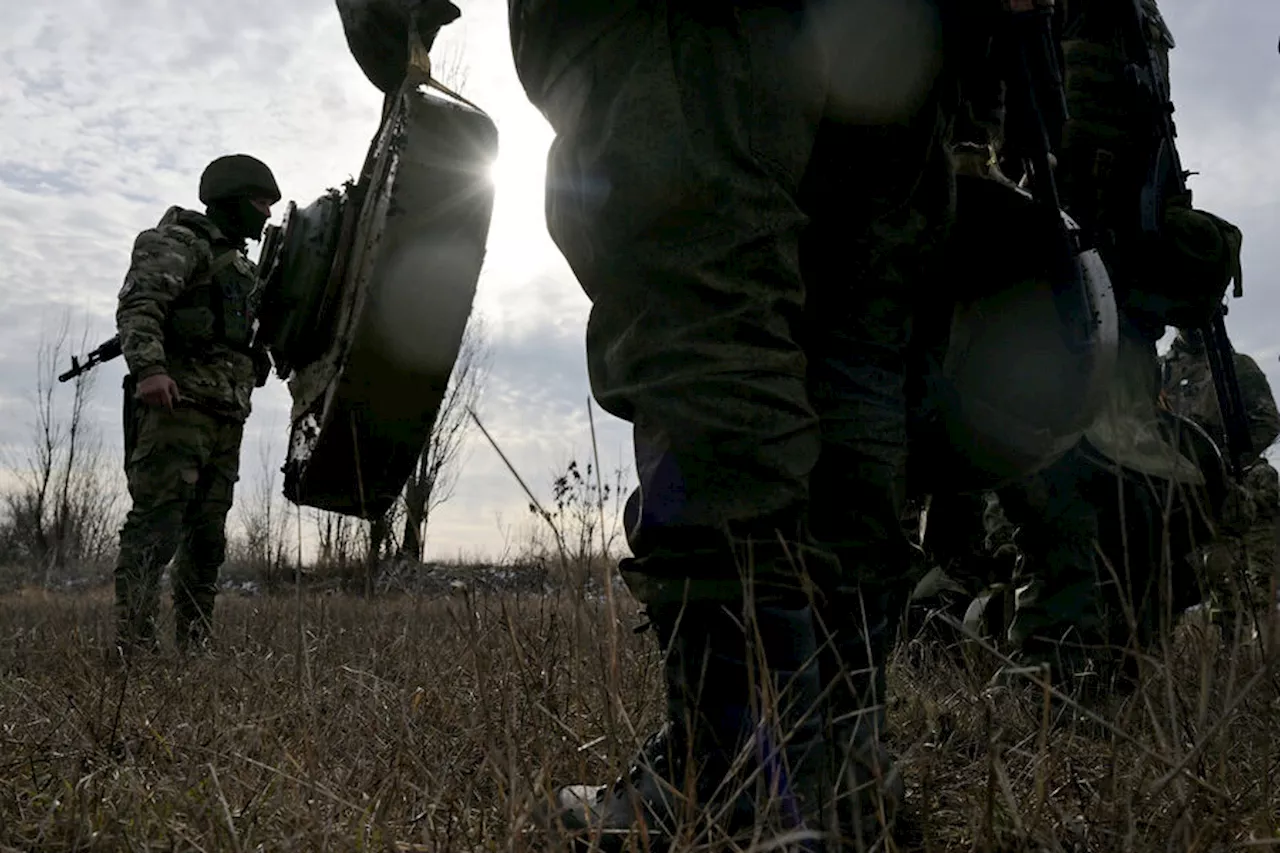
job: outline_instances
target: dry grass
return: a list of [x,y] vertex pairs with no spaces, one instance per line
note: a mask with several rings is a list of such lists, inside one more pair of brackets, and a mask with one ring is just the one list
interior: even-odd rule
[[[390,597],[369,601],[340,594],[219,599],[217,654],[189,661],[162,655],[126,669],[109,660],[109,595],[97,593],[14,592],[0,599],[0,843],[4,850],[543,850],[527,819],[537,791],[551,781],[602,780],[616,772],[661,713],[660,663],[650,636],[632,633],[634,606],[623,606],[611,642],[604,607],[552,596]],[[989,689],[995,658],[982,652],[963,664],[920,641],[901,647],[892,674],[894,741],[911,787],[900,850],[1202,851],[1236,849],[1250,838],[1273,839],[1280,805],[1275,788],[1277,689],[1250,651],[1227,655],[1202,633],[1188,628],[1169,655],[1172,679],[1159,674],[1137,695],[1115,700],[1104,725],[1066,713],[1035,689]]]

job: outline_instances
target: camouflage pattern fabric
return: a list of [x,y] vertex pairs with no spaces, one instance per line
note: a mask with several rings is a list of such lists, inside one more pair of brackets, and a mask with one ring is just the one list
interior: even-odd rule
[[[1256,608],[1273,596],[1280,538],[1280,480],[1274,467],[1261,455],[1280,435],[1280,414],[1266,376],[1255,360],[1246,354],[1236,353],[1234,359],[1253,451],[1244,461],[1246,466],[1241,499],[1232,503],[1228,519],[1224,520],[1222,539],[1205,549],[1205,581],[1211,601],[1219,610],[1235,610],[1236,597]],[[1204,349],[1194,340],[1179,334],[1163,359],[1166,402],[1172,410],[1199,423],[1221,446],[1224,439],[1221,413]],[[1240,589],[1241,582],[1247,580],[1250,588]]]
[[[1127,79],[1126,66],[1129,62],[1122,17],[1132,14],[1126,0],[1074,0],[1066,5],[1063,32],[1064,85],[1070,119],[1064,129],[1056,174],[1067,209],[1084,227],[1123,233],[1127,227],[1131,199],[1145,177],[1146,145],[1150,133],[1145,112],[1139,108],[1138,93]],[[1142,3],[1153,27],[1149,35],[1167,86],[1168,80],[1168,53],[1174,43],[1153,0]],[[1146,56],[1134,57],[1145,64]],[[1133,283],[1123,280],[1118,286]]]
[[219,570],[226,556],[225,519],[232,505],[234,485],[237,480],[243,425],[237,420],[181,404],[174,412],[135,403],[136,442],[130,453],[126,470],[132,505],[120,534],[120,554],[116,572],[116,599],[122,639],[127,643],[153,643],[160,576],[177,552],[172,578],[173,598],[179,645],[185,645],[206,634],[212,616]]
[[1253,503],[1253,520],[1243,538],[1244,552],[1247,573],[1261,602],[1274,601],[1277,565],[1280,561],[1280,480],[1280,473],[1264,458],[1246,470],[1245,487]]
[[1104,619],[1094,547],[1099,538],[1098,506],[1093,499],[1095,480],[1101,473],[1085,461],[1079,451],[1073,451],[1046,469],[997,493],[1005,516],[1017,529],[1015,540],[1024,558],[1017,578],[1016,609],[1009,631],[1009,641],[1028,658],[1059,666],[1058,656],[1066,653],[1057,644],[1066,644],[1078,658],[1084,655],[1083,646],[1097,644],[1102,640]]
[[[132,376],[139,380],[165,372],[176,382],[183,397],[197,406],[244,421],[251,411],[250,396],[256,384],[255,361],[247,345],[260,300],[254,265],[238,251],[230,265],[217,271],[207,285],[194,287],[215,265],[215,256],[243,248],[227,239],[210,219],[197,212],[171,206],[155,228],[139,233],[133,248],[132,260],[118,299],[116,319],[124,356]],[[195,290],[213,292],[216,299],[203,299]]]
[[1246,472],[1239,500],[1231,502],[1222,537],[1205,548],[1203,555],[1204,575],[1202,581],[1206,589],[1207,601],[1218,615],[1261,610],[1267,601],[1274,601],[1278,555],[1280,548],[1280,475],[1266,459],[1255,462]]
[[[115,574],[119,640],[128,648],[154,645],[159,582],[163,570],[181,547],[172,575],[178,643],[183,647],[205,635],[212,615],[218,572],[225,556],[225,523],[237,478],[243,425],[250,412],[250,396],[257,380],[248,344],[258,299],[253,265],[242,255],[243,246],[232,242],[204,215],[173,206],[155,228],[142,232],[135,241],[132,263],[119,296],[117,324],[130,373],[125,394],[126,471],[132,507],[120,532],[120,551]],[[174,411],[148,407],[132,397],[137,381],[166,372],[177,384],[181,398]]]
[[[690,611],[792,613],[762,643],[771,668],[803,670],[780,703],[819,708],[786,747],[804,822],[832,792],[816,783],[823,763],[853,780],[840,806],[842,828],[869,839],[870,763],[892,775],[881,752],[885,657],[910,585],[911,554],[902,523],[907,454],[906,361],[915,309],[927,299],[952,214],[953,178],[944,140],[950,120],[931,63],[942,50],[924,49],[919,99],[902,107],[897,120],[858,121],[845,80],[819,60],[802,9],[766,4],[659,2],[634,4],[610,23],[593,16],[594,41],[577,43],[582,27],[533,43],[572,3],[513,3],[511,18],[517,70],[527,93],[557,132],[548,159],[546,211],[549,231],[592,303],[585,344],[592,392],[604,409],[632,424],[639,488],[628,499],[625,526],[633,556],[621,566],[629,587],[646,607],[662,647],[676,650],[666,671],[673,754],[698,754],[706,767],[726,767],[741,738],[752,733],[749,637],[719,630],[715,689],[697,689],[701,676],[677,661],[701,661],[698,621],[680,622],[682,599]],[[818,673],[792,658],[796,650],[815,648],[834,634],[818,656]],[[635,813],[618,803],[610,818],[629,826]],[[900,32],[886,26],[876,45]]]
[[[1178,335],[1163,359],[1165,397],[1171,410],[1192,419],[1202,426],[1221,447],[1225,447],[1224,429],[1211,371],[1203,348]],[[1234,362],[1246,415],[1252,452],[1245,464],[1250,464],[1264,453],[1280,435],[1280,412],[1265,374],[1254,359],[1244,353],[1235,353]]]
[[[696,595],[737,597],[738,565],[726,539],[755,542],[755,582],[789,588],[777,531],[818,570],[869,580],[903,575],[908,557],[899,524],[905,457],[904,355],[914,305],[949,216],[950,178],[941,136],[946,124],[937,105],[925,104],[911,121],[896,126],[855,127],[824,117],[831,85],[812,64],[792,61],[783,49],[795,19],[783,9],[752,9],[730,29],[697,25],[690,13],[676,35],[669,33],[665,3],[616,25],[558,79],[545,99],[534,98],[558,132],[548,160],[548,228],[593,304],[587,334],[588,367],[594,394],[606,411],[633,423],[639,488],[629,504],[628,530],[635,558],[625,568],[641,601],[681,594],[685,579],[698,578]],[[527,91],[537,93],[545,83],[522,66]],[[817,548],[810,531],[829,546]]]
[[[1114,542],[1132,542],[1137,578],[1151,574],[1142,544],[1152,541],[1145,491],[1128,488],[1117,472],[1091,462],[1084,444],[1047,469],[998,493],[1007,520],[1018,527],[1017,542],[1022,554],[1015,609],[1008,636],[1026,663],[1049,663],[1056,678],[1067,678],[1094,657],[1115,631],[1109,604],[1118,590],[1105,588],[1110,576],[1095,554],[1104,542],[1110,557],[1124,559]],[[1075,0],[1066,6],[1062,27],[1065,93],[1069,112],[1055,171],[1065,208],[1085,229],[1099,235],[1121,309],[1122,333],[1130,346],[1150,351],[1164,329],[1158,320],[1134,314],[1128,296],[1137,279],[1128,244],[1117,245],[1115,238],[1126,233],[1131,208],[1145,174],[1144,153],[1133,141],[1147,139],[1125,71],[1126,59],[1120,16],[1128,9],[1107,0]],[[1172,42],[1162,24],[1153,37],[1163,65]],[[1125,514],[1131,528],[1121,532],[1114,524],[1120,494],[1133,511]],[[1159,18],[1153,1],[1146,9]]]

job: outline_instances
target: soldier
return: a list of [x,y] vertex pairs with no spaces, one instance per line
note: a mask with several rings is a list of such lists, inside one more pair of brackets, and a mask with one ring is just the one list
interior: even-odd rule
[[[1162,489],[1170,483],[1195,481],[1193,467],[1159,433],[1156,343],[1172,319],[1194,313],[1200,316],[1220,299],[1232,275],[1238,273],[1239,232],[1220,219],[1191,208],[1190,196],[1163,196],[1161,239],[1155,243],[1136,231],[1140,192],[1149,172],[1158,126],[1155,92],[1168,90],[1168,53],[1174,42],[1153,0],[1080,0],[1066,5],[1061,21],[1068,113],[1055,171],[1065,207],[1100,249],[1112,274],[1121,321],[1120,363],[1103,414],[1078,447],[1038,474],[999,490],[1000,505],[1015,526],[1022,558],[1015,614],[1008,634],[1023,664],[1047,664],[1053,679],[1065,687],[1100,664],[1107,675],[1119,661],[1107,646],[1128,646],[1129,638],[1117,604],[1127,598],[1138,616],[1140,642],[1149,642],[1163,608],[1152,593],[1161,563]],[[1115,566],[1128,566],[1129,587],[1121,590],[1094,551],[1100,545]],[[1155,57],[1153,90],[1142,89],[1133,71],[1145,70]],[[1116,500],[1123,500],[1127,530],[1119,530]],[[1136,1],[1144,32],[1132,31]],[[969,138],[970,148],[984,148],[989,139]]]
[[155,625],[160,574],[177,551],[172,581],[177,646],[185,650],[204,644],[209,635],[218,575],[225,553],[225,518],[231,506],[244,426],[253,389],[264,385],[270,362],[250,346],[259,302],[255,266],[245,255],[247,239],[257,240],[280,193],[271,170],[258,159],[237,153],[211,161],[200,178],[199,193],[205,213],[170,206],[157,225],[136,237],[130,267],[118,297],[117,328],[129,372],[125,382],[124,416],[126,471],[132,505],[120,533],[120,551],[116,573],[117,640],[125,652],[157,648]]
[[[1249,430],[1250,446],[1242,461],[1244,501],[1231,504],[1234,509],[1244,509],[1244,517],[1226,519],[1228,538],[1209,547],[1207,583],[1218,610],[1226,606],[1234,565],[1243,567],[1252,587],[1245,600],[1257,609],[1273,601],[1280,520],[1280,476],[1263,454],[1280,435],[1280,413],[1265,375],[1254,359],[1243,353],[1234,353],[1234,361]],[[1197,331],[1181,329],[1163,359],[1164,393],[1170,409],[1199,423],[1221,447],[1227,447],[1221,413],[1201,334]]]

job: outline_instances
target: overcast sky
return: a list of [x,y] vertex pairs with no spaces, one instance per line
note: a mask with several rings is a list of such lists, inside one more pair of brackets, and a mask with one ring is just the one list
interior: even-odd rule
[[[27,3],[5,1],[0,8],[0,446],[11,449],[22,440],[39,336],[69,310],[77,327],[89,324],[94,339],[112,335],[114,304],[134,237],[174,203],[197,208],[196,181],[206,162],[224,153],[247,151],[271,163],[286,197],[305,205],[356,171],[377,125],[381,98],[348,54],[333,0],[226,0],[214,5],[166,0],[57,0]],[[438,62],[459,55],[466,69],[465,93],[495,119],[501,135],[495,215],[476,306],[492,331],[495,363],[482,408],[489,429],[536,491],[546,496],[553,470],[590,453],[583,333],[588,303],[546,233],[542,212],[542,177],[551,131],[525,99],[512,68],[504,0],[458,0],[464,17],[445,30],[432,53]],[[1280,4],[1272,0],[1164,0],[1162,7],[1177,42],[1171,62],[1183,161],[1193,171],[1196,203],[1237,223],[1244,231],[1245,300],[1234,304],[1228,322],[1237,348],[1258,357],[1275,386],[1280,380],[1277,275],[1280,265],[1280,92]],[[503,525],[526,523],[525,499],[492,450],[474,438],[456,495],[432,522],[428,546],[439,558],[464,552],[497,554],[504,546]],[[246,478],[256,478],[264,445],[281,464],[288,421],[288,392],[275,380],[257,395],[241,465]],[[121,360],[100,370],[96,413],[112,446],[118,447],[118,390],[124,366]],[[630,464],[628,433],[622,423],[596,412],[605,468]]]

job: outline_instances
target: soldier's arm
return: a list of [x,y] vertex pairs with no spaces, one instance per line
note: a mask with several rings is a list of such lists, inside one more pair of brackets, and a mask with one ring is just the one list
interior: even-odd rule
[[1247,355],[1236,353],[1235,358],[1237,376],[1249,429],[1250,439],[1255,453],[1261,455],[1280,435],[1280,413],[1265,374],[1254,359]]
[[195,272],[201,256],[200,240],[190,231],[177,225],[143,231],[135,240],[130,266],[118,299],[116,322],[122,350],[131,374],[138,380],[167,372],[164,332],[165,321],[170,304],[182,291]]

